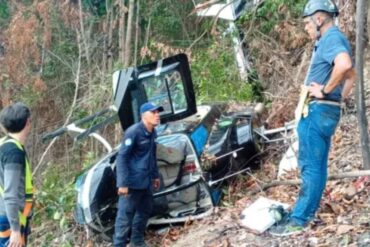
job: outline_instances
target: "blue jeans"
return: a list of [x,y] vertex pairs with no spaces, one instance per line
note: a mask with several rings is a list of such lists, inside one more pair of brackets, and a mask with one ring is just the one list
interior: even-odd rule
[[[24,241],[26,247],[27,245],[27,239],[30,232],[30,226],[29,228],[30,219],[28,219],[25,227],[23,226],[22,225],[20,230]],[[8,220],[6,216],[0,216],[0,232],[4,232],[8,230],[10,230],[10,225]],[[7,247],[9,243],[10,235],[8,236],[0,237],[0,247]]]
[[[0,216],[0,231],[2,232],[6,232],[4,231],[10,230],[10,225],[8,221],[6,216]],[[0,237],[0,247],[6,247],[8,245],[10,236],[3,236],[5,237]]]
[[152,193],[150,189],[145,190],[141,190],[129,189],[129,193],[127,197],[123,196],[119,196],[118,206],[118,210],[115,223],[114,246],[119,247],[125,247],[129,241],[135,245],[140,245],[144,243],[144,235],[146,226],[152,210],[153,200]]
[[314,217],[315,213],[319,207],[321,198],[326,185],[327,177],[328,156],[331,142],[331,138],[334,133],[340,118],[340,114],[341,110],[339,106],[335,106],[313,102],[309,106],[309,113],[307,117],[300,120],[297,131],[299,140],[298,163],[301,173],[302,183],[298,199],[291,214],[292,221],[300,225],[304,226]]

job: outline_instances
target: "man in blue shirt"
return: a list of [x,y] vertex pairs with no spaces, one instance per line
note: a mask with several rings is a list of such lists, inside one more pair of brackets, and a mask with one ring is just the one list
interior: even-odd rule
[[118,153],[116,162],[117,176],[117,185],[119,198],[117,215],[115,225],[114,246],[119,247],[125,247],[130,238],[130,247],[145,247],[144,236],[146,225],[151,213],[152,207],[152,189],[158,189],[160,185],[159,174],[156,159],[156,144],[155,140],[157,136],[155,128],[160,122],[159,112],[163,111],[163,106],[156,106],[151,103],[145,103],[140,107],[141,121],[133,125],[126,130]]
[[312,59],[306,82],[310,99],[308,107],[308,115],[301,118],[297,128],[299,143],[298,163],[301,172],[302,184],[300,193],[295,206],[292,211],[287,220],[281,222],[270,230],[271,235],[284,236],[301,232],[307,224],[314,216],[319,207],[321,198],[326,185],[327,175],[328,158],[332,135],[333,135],[340,118],[340,101],[348,97],[355,80],[355,74],[351,57],[352,53],[350,45],[348,40],[345,36],[334,24],[333,18],[340,13],[334,3],[330,0],[309,0],[305,7],[303,16],[304,20],[305,30],[313,41],[317,41],[314,55]]

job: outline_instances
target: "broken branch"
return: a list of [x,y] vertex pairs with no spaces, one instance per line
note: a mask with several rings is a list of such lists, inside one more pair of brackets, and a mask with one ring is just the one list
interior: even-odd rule
[[[258,193],[258,192],[266,190],[269,188],[282,185],[299,185],[301,182],[301,180],[284,180],[286,181],[280,180],[274,180],[269,183],[259,186],[259,188],[251,191],[252,194]],[[364,176],[370,176],[370,170],[360,170],[362,171],[343,172],[345,173],[333,174],[328,176],[328,180],[334,180],[348,178],[354,178]]]

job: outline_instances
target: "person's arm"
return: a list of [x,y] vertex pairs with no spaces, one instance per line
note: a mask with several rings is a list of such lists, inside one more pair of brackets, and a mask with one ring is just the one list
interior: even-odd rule
[[[25,157],[22,152],[17,150],[13,152],[9,153],[5,159],[4,172],[4,201],[6,214],[11,228],[11,234],[9,244],[9,246],[22,246],[22,240],[20,230],[19,214],[20,206],[24,203],[19,196],[25,193],[24,191],[18,191],[25,187],[21,185],[21,181],[24,181]],[[21,180],[22,176],[24,178]]]
[[322,93],[328,94],[337,86],[344,80],[347,74],[352,68],[352,61],[348,53],[344,52],[341,52],[335,57],[333,69],[329,80],[325,86],[319,84],[315,82],[311,82],[309,89],[309,93],[311,97],[320,98],[324,98],[324,94]]
[[129,168],[128,170],[129,161],[133,147],[135,144],[135,135],[132,131],[128,131],[124,136],[119,151],[117,155],[116,165],[117,175],[117,180],[118,194],[125,195],[127,195],[128,191],[128,178]]
[[354,68],[352,68],[352,69],[348,71],[346,76],[346,80],[343,87],[342,92],[342,97],[344,100],[348,98],[349,94],[350,94],[356,79],[356,72]]
[[347,74],[352,68],[352,61],[348,53],[343,52],[337,55],[334,61],[334,65],[332,73],[330,78],[328,82],[324,88],[323,86],[323,92],[327,94],[328,94],[334,90],[334,88],[338,86],[345,78]]
[[12,231],[19,231],[20,229],[19,219],[18,215],[20,210],[19,206],[23,204],[22,199],[18,196],[25,193],[24,191],[20,192],[21,184],[20,185],[22,176],[24,177],[24,164],[25,160],[20,153],[21,152],[13,152],[9,153],[5,159],[4,170],[4,199],[5,209]]

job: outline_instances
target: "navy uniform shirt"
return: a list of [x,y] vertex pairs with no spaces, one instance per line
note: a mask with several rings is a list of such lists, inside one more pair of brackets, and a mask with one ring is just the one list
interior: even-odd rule
[[119,150],[116,162],[117,172],[117,187],[126,187],[134,189],[147,189],[151,188],[151,184],[152,179],[157,179],[159,176],[156,158],[156,144],[155,140],[157,136],[155,129],[154,128],[152,133],[148,132],[143,123],[144,122],[139,122],[128,128],[125,133]]

